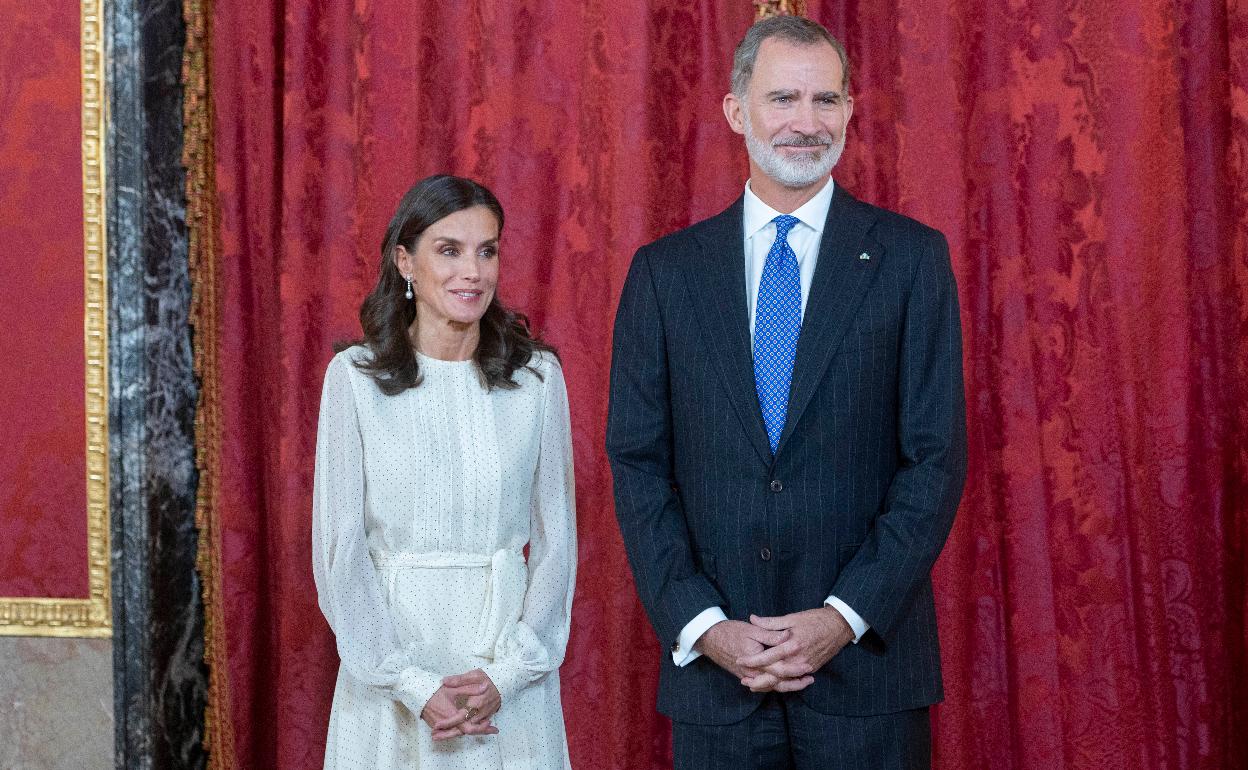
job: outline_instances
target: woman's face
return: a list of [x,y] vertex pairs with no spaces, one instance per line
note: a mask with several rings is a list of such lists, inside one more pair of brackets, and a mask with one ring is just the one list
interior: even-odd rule
[[450,214],[429,226],[419,238],[413,254],[401,246],[397,248],[396,263],[404,277],[410,277],[416,302],[418,323],[422,326],[473,325],[481,319],[495,294],[499,273],[498,250],[499,228],[494,214],[485,206],[476,206]]

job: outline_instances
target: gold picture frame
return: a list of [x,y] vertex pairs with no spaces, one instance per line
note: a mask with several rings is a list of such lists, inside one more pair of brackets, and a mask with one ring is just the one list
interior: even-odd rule
[[0,598],[0,636],[75,637],[112,637],[109,513],[108,323],[105,173],[106,71],[102,0],[81,0],[81,88],[85,314],[84,319],[85,349],[86,456],[88,595],[86,599],[54,598]]

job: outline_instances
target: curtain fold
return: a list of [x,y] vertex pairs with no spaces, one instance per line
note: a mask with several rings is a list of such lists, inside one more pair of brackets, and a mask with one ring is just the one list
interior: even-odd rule
[[[962,301],[972,469],[958,521],[935,573],[948,701],[933,712],[937,768],[1247,768],[1248,559],[1248,253],[1248,10],[1233,2],[1144,0],[1010,3],[917,0],[905,3],[809,3],[809,13],[845,42],[854,66],[855,113],[837,181],[859,196],[940,228],[949,238]],[[440,171],[468,175],[492,187],[507,211],[500,294],[561,350],[569,387],[577,468],[580,569],[563,693],[574,767],[670,767],[668,726],[653,710],[659,647],[635,597],[614,517],[603,445],[613,309],[633,251],[642,243],[719,211],[739,195],[748,172],[741,140],[727,129],[721,110],[733,47],[755,16],[752,2],[432,2],[188,0],[187,145],[198,371],[204,383],[199,426],[201,555],[212,671],[209,737],[214,767],[319,767],[337,663],[332,638],[318,610],[309,566],[310,491],[320,382],[333,342],[358,336],[357,307],[377,273],[381,235],[399,197],[415,179]]]

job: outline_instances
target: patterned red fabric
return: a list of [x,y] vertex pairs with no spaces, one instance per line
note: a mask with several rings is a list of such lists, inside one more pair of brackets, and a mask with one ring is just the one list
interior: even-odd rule
[[83,174],[81,121],[80,6],[74,3],[34,4],[17,0],[0,0],[0,136],[0,298],[0,531],[0,597],[86,598],[88,594],[84,300]]
[[[1246,439],[1248,228],[1248,10],[1238,3],[1131,0],[1020,4],[918,0],[907,4],[811,3],[811,14],[844,38],[855,66],[856,114],[838,180],[866,200],[897,209],[942,229],[950,238],[963,304],[972,470],[959,520],[936,574],[949,701],[934,712],[938,768],[1246,768]],[[310,487],[320,381],[333,341],[357,335],[356,308],[376,274],[380,236],[399,195],[417,178],[441,170],[475,177],[493,188],[507,208],[502,294],[561,349],[570,386],[578,478],[580,575],[563,693],[574,767],[663,768],[671,763],[667,725],[653,710],[658,644],[638,606],[615,523],[603,443],[611,319],[624,272],[637,245],[724,208],[743,188],[744,148],[720,115],[732,48],[753,18],[751,2],[413,2],[216,0],[212,69],[222,230],[222,517],[230,687],[239,767],[308,768],[320,763],[337,658],[313,590],[309,563]]]

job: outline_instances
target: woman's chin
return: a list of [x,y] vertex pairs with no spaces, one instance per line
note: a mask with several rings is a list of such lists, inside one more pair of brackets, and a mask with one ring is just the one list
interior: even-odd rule
[[463,327],[471,327],[479,324],[484,315],[484,307],[478,312],[474,311],[470,312],[465,312],[461,310],[455,313],[447,314],[447,320],[452,326]]

